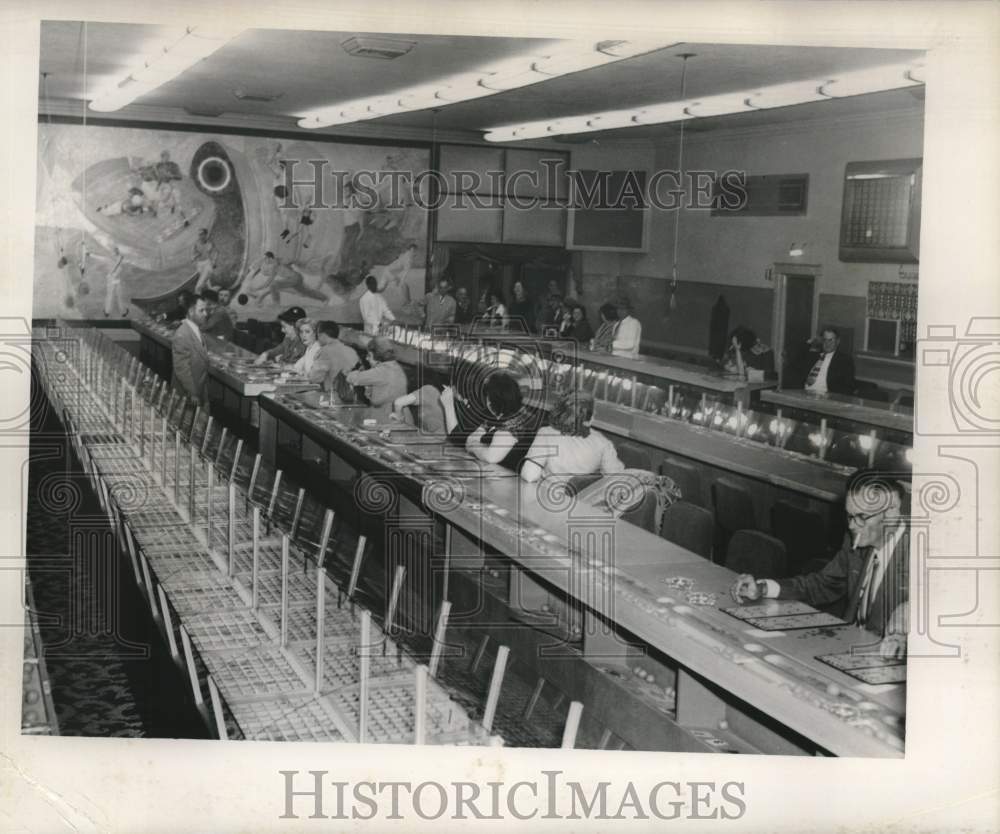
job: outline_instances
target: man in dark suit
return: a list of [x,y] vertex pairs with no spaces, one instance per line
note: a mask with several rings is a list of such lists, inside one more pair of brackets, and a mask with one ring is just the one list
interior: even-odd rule
[[838,602],[844,602],[843,619],[857,624],[881,637],[880,651],[883,657],[905,657],[908,620],[908,558],[909,528],[901,510],[905,494],[901,484],[889,476],[874,470],[859,470],[849,479],[845,501],[848,523],[848,531],[840,550],[822,569],[812,573],[780,580],[758,579],[747,573],[738,576],[731,589],[732,596],[739,603],[766,598],[800,600],[815,606],[823,606]]
[[207,315],[207,302],[199,296],[188,308],[186,317],[172,336],[172,354],[173,372],[171,385],[198,405],[207,406],[208,356],[201,330]]
[[855,387],[855,371],[852,357],[839,349],[840,345],[839,333],[833,328],[827,327],[822,331],[819,344],[812,347],[802,367],[804,372],[802,386],[807,392],[823,395],[833,393],[851,395]]

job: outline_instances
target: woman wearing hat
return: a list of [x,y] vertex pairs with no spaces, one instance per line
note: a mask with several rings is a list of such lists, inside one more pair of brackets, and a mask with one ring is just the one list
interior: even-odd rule
[[298,320],[305,318],[305,312],[301,307],[293,306],[284,311],[277,316],[284,337],[282,342],[278,345],[261,353],[255,361],[255,365],[262,365],[269,361],[275,361],[284,364],[292,364],[299,360],[305,352],[305,348],[298,336],[295,325]]

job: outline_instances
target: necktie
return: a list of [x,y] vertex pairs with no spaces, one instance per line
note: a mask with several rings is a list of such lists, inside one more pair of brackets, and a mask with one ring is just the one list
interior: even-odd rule
[[873,554],[869,562],[865,577],[859,592],[859,599],[857,613],[857,621],[859,625],[864,625],[871,606],[871,588],[874,577],[878,568],[879,558],[877,554]]
[[805,387],[813,386],[816,381],[822,368],[825,357],[825,353],[819,357],[810,370]]

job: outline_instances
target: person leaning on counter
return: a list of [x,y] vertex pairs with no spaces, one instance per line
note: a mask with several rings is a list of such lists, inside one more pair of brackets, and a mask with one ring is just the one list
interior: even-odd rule
[[269,361],[275,361],[285,364],[292,364],[301,357],[305,349],[298,337],[295,326],[296,322],[306,316],[305,311],[300,307],[294,306],[285,310],[277,316],[283,335],[283,341],[276,346],[261,353],[255,361],[255,365],[262,365]]
[[319,348],[308,375],[311,382],[320,383],[322,390],[328,392],[333,390],[333,382],[339,373],[347,374],[359,364],[359,358],[354,349],[339,340],[339,326],[334,321],[320,321],[316,328],[316,335]]
[[823,606],[843,601],[845,605],[843,619],[855,623],[881,637],[880,652],[886,658],[905,656],[908,622],[908,523],[901,510],[905,494],[902,484],[890,476],[875,470],[866,469],[855,472],[848,482],[845,503],[849,529],[840,550],[822,569],[812,573],[780,580],[757,578],[749,574],[741,574],[731,586],[731,596],[738,603],[766,598],[800,600],[814,606]]
[[404,370],[396,360],[393,342],[389,338],[380,336],[372,339],[369,346],[369,357],[374,363],[370,369],[350,371],[346,376],[347,382],[355,386],[364,386],[366,396],[372,407],[378,412],[374,416],[379,419],[386,419],[391,415],[393,401],[407,393],[407,382]]

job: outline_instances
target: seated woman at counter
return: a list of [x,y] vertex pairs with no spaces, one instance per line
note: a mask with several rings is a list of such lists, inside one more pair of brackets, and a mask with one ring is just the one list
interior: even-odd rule
[[565,476],[618,473],[626,470],[611,441],[591,426],[594,410],[594,398],[589,394],[573,391],[564,395],[556,404],[551,413],[548,425],[539,429],[528,451],[520,473],[523,480],[533,482],[547,476]]
[[255,361],[255,365],[262,365],[269,361],[275,361],[284,364],[294,363],[304,354],[304,347],[298,337],[295,327],[295,322],[305,317],[305,312],[301,307],[293,306],[284,311],[277,316],[284,337],[282,342],[276,346],[261,353]]
[[355,386],[364,386],[366,396],[375,412],[374,416],[378,419],[387,419],[391,413],[393,402],[407,393],[407,380],[404,370],[396,360],[393,342],[389,338],[380,336],[372,339],[369,346],[369,359],[373,364],[369,369],[352,371],[346,374],[347,382]]
[[601,323],[590,344],[591,350],[607,352],[611,351],[614,338],[615,329],[618,323],[617,307],[610,303],[606,303],[599,308]]
[[317,357],[320,351],[320,345],[317,339],[317,328],[315,320],[304,317],[296,321],[295,328],[298,338],[304,348],[303,353],[293,364],[291,369],[296,375],[310,377]]
[[569,306],[569,316],[559,334],[566,338],[572,339],[581,344],[587,344],[594,335],[593,331],[587,319],[585,308],[580,303],[571,302]]
[[498,292],[492,291],[489,295],[489,303],[484,315],[484,325],[495,327],[505,327],[508,319],[507,309],[503,302]]
[[[499,464],[516,471],[524,460],[532,440],[531,414],[524,406],[520,388],[515,378],[508,373],[498,372],[490,375],[483,387],[483,402],[488,413],[484,422],[471,431],[464,439],[465,448],[476,458],[486,463]],[[455,404],[456,396],[452,387],[447,387],[442,391],[440,399],[445,415],[446,427],[451,439],[461,442],[465,434],[456,414]]]
[[744,369],[753,369],[762,371],[766,374],[773,374],[775,369],[773,350],[768,346],[759,340],[754,331],[744,326],[737,326],[730,335],[730,345],[723,359],[724,370],[728,373],[736,373],[744,377]]

